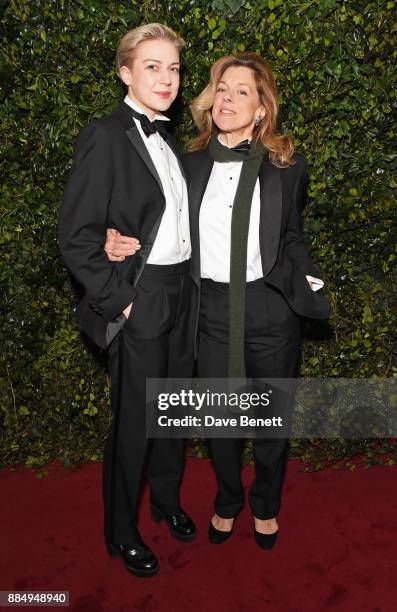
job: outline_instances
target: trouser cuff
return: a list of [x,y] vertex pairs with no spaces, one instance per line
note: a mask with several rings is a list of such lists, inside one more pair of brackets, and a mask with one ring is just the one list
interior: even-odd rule
[[251,504],[251,511],[254,517],[255,517],[261,520],[268,520],[277,517],[280,507],[278,506],[263,508],[257,507],[253,507]]
[[226,519],[231,518],[235,518],[241,511],[243,507],[243,504],[234,504],[236,505],[222,506],[215,506],[215,512],[220,518],[224,518]]

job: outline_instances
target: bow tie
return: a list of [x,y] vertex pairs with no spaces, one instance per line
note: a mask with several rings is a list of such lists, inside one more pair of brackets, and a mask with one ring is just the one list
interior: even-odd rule
[[236,145],[237,146],[231,148],[232,151],[240,152],[242,153],[247,152],[250,150],[251,144],[247,138],[246,140],[242,141]]
[[166,126],[168,122],[160,120],[150,121],[148,117],[144,114],[141,114],[134,110],[135,109],[130,108],[131,113],[135,118],[139,120],[143,131],[146,137],[148,137],[157,132],[166,140],[168,134]]

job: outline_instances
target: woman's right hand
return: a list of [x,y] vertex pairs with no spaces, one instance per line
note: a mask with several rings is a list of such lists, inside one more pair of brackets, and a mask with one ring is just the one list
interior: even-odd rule
[[110,261],[117,262],[124,261],[126,257],[134,255],[141,247],[139,240],[133,237],[124,236],[117,230],[112,228],[108,228],[107,231],[104,249]]

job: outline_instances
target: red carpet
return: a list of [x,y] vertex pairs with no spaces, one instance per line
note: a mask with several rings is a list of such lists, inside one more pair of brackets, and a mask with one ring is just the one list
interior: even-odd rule
[[[208,461],[190,458],[187,463],[182,492],[183,505],[196,521],[200,534],[192,544],[179,543],[171,537],[164,524],[156,525],[149,521],[146,496],[142,510],[141,530],[145,540],[158,555],[161,566],[159,574],[152,579],[139,579],[129,575],[118,560],[107,557],[102,540],[101,464],[90,464],[72,471],[67,471],[55,464],[48,467],[48,477],[39,480],[30,470],[0,471],[2,498],[0,513],[2,536],[1,545],[0,590],[70,590],[70,611],[77,612],[127,611],[248,612],[266,610],[273,612],[303,612],[323,610],[349,612],[395,612],[397,608],[397,504],[396,485],[397,467],[358,468],[354,471],[301,472],[302,464],[296,460],[290,461],[285,484],[283,507],[279,518],[280,536],[273,551],[262,551],[254,543],[248,506],[240,516],[232,539],[220,546],[207,543],[207,525],[211,514],[214,489],[214,478]],[[252,477],[252,467],[243,470],[246,484]]]

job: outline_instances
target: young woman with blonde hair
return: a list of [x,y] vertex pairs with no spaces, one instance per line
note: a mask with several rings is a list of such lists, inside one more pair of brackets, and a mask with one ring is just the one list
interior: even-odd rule
[[[127,89],[127,95],[111,115],[92,122],[83,129],[76,140],[74,162],[66,188],[59,221],[59,240],[62,254],[69,269],[84,289],[84,298],[78,308],[80,326],[92,340],[107,351],[112,384],[111,391],[112,423],[104,454],[103,477],[105,539],[110,555],[119,556],[127,570],[138,576],[153,576],[158,570],[158,559],[142,540],[138,528],[138,502],[144,468],[147,459],[152,517],[157,521],[165,520],[174,538],[186,541],[195,538],[195,525],[179,505],[179,489],[184,463],[183,439],[157,439],[148,444],[145,426],[146,400],[146,377],[190,377],[193,369],[194,287],[188,270],[191,251],[187,189],[184,172],[179,154],[166,128],[167,118],[162,115],[176,98],[179,86],[180,50],[185,43],[174,31],[161,24],[147,24],[126,33],[120,41],[117,52],[118,73]],[[135,255],[127,261],[116,257],[110,262],[103,249],[107,228],[140,238],[141,247],[135,240],[129,242]]]

